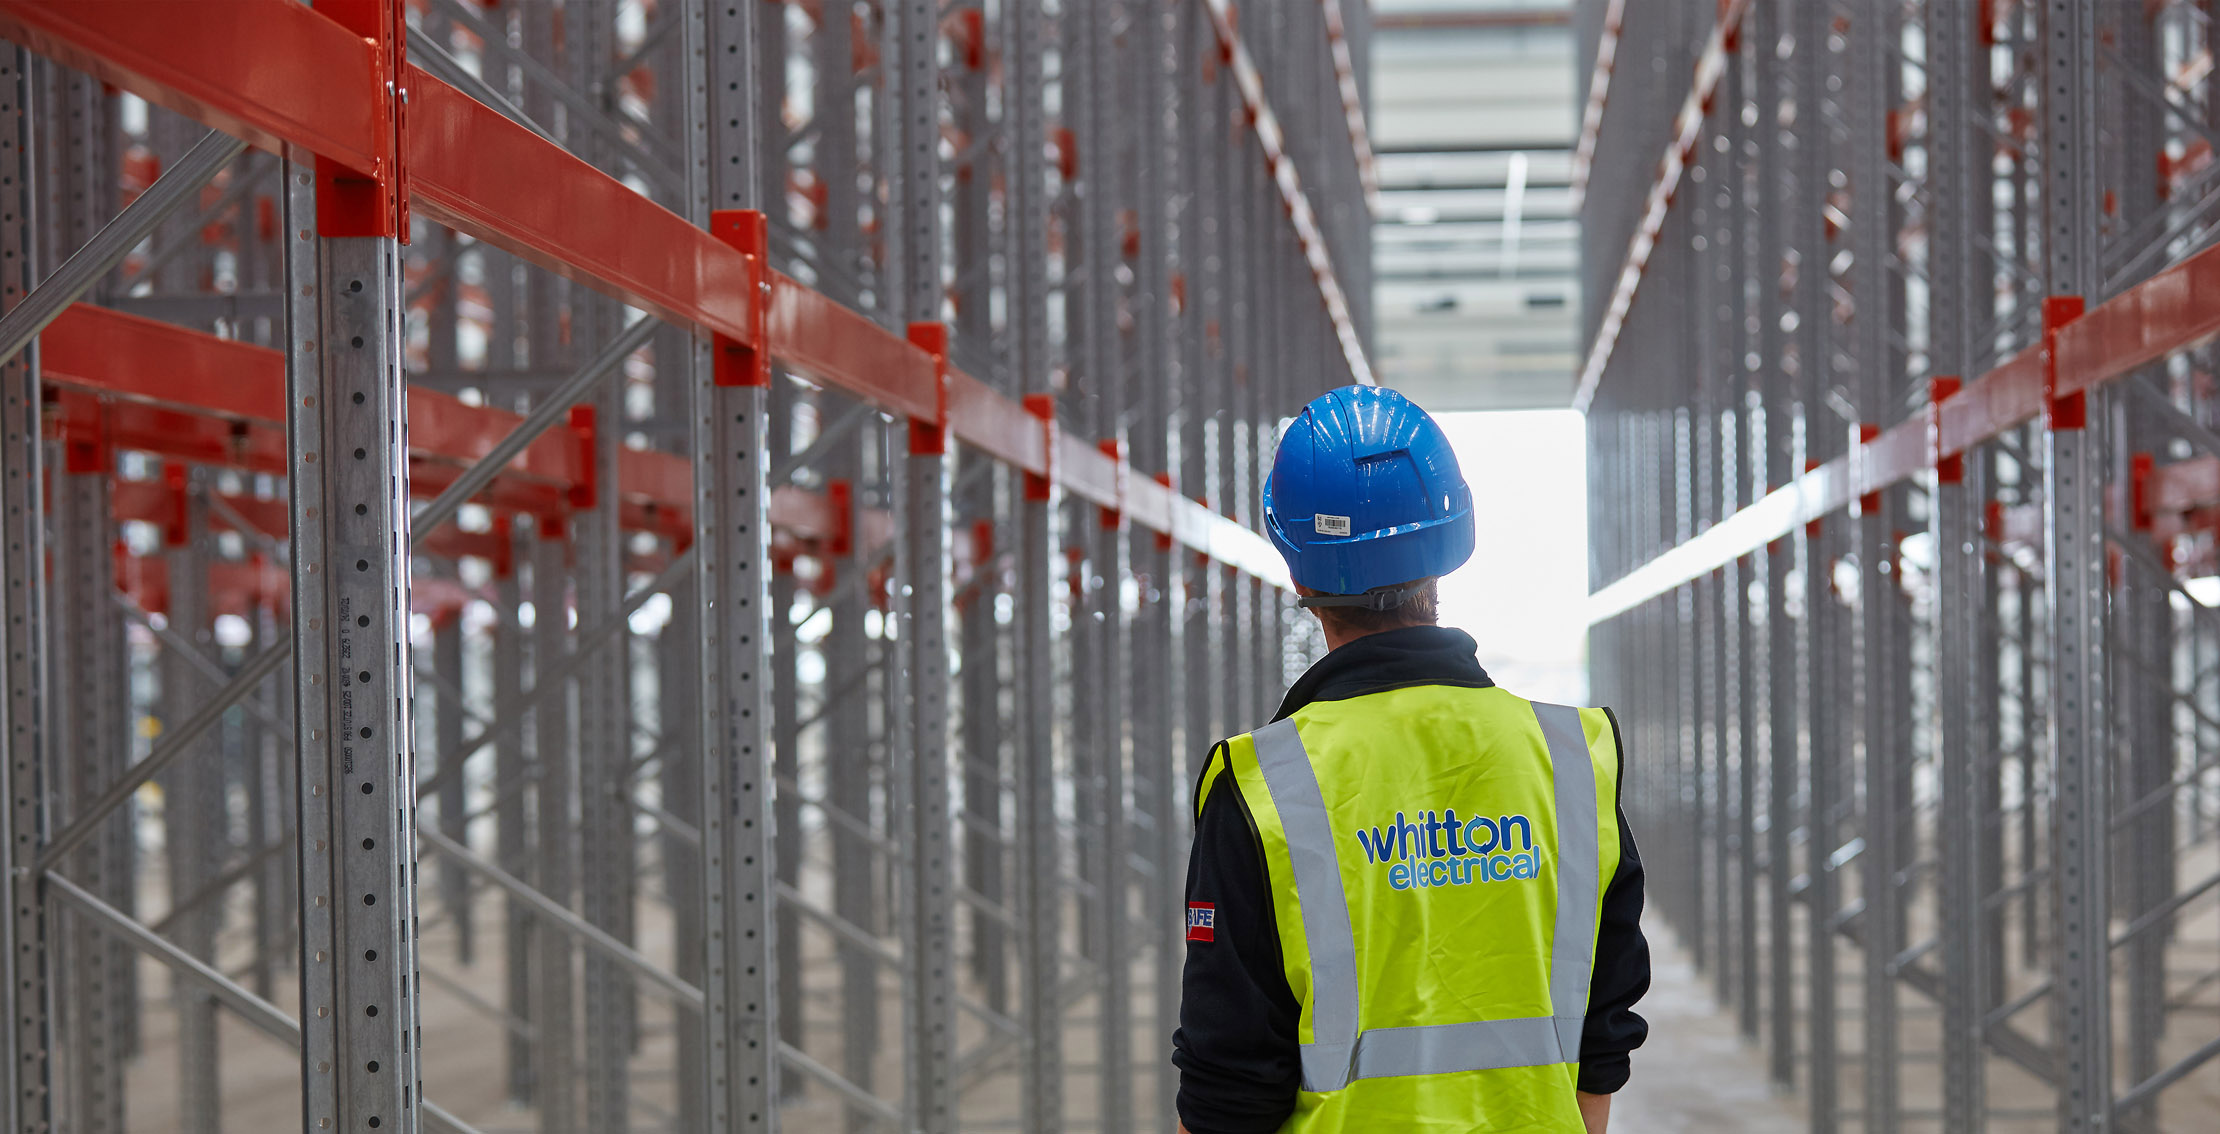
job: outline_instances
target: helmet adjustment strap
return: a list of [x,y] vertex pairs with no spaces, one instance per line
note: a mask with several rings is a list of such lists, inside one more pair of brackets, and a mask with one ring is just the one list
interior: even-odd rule
[[1300,608],[1311,609],[1324,607],[1339,608],[1361,608],[1379,612],[1392,610],[1423,591],[1435,579],[1429,578],[1398,586],[1379,588],[1356,595],[1337,595],[1325,594],[1300,597],[1297,604]]

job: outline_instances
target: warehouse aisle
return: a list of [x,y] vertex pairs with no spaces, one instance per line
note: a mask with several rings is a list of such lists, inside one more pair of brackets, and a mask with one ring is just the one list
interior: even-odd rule
[[1641,1007],[1651,1024],[1651,1038],[1635,1056],[1633,1078],[1615,1101],[1611,1129],[1617,1134],[1801,1134],[1807,1130],[1797,1097],[1777,1095],[1766,1080],[1762,1053],[1738,1040],[1732,1017],[1717,1008],[1706,985],[1670,935],[1653,925],[1650,929],[1654,963],[1654,986]]

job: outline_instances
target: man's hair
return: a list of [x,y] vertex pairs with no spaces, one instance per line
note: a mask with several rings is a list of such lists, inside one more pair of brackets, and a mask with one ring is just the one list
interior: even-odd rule
[[1365,634],[1414,626],[1437,625],[1439,613],[1438,580],[1430,580],[1401,603],[1386,610],[1374,610],[1362,607],[1318,607],[1314,609],[1324,626],[1346,633]]

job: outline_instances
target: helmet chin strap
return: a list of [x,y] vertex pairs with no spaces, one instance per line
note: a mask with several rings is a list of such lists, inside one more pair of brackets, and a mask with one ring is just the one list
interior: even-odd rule
[[1398,586],[1379,588],[1356,595],[1341,595],[1325,594],[1300,597],[1297,606],[1308,609],[1325,607],[1342,608],[1361,608],[1382,612],[1393,609],[1419,593],[1434,580],[1429,578]]

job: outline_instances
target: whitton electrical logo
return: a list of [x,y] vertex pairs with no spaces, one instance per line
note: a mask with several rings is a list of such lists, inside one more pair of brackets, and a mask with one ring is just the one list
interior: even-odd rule
[[1389,885],[1396,890],[1535,879],[1539,876],[1541,853],[1535,849],[1531,821],[1525,814],[1491,818],[1478,814],[1462,820],[1452,807],[1439,813],[1425,809],[1409,819],[1400,810],[1386,827],[1358,828],[1355,833],[1372,865],[1387,865]]

